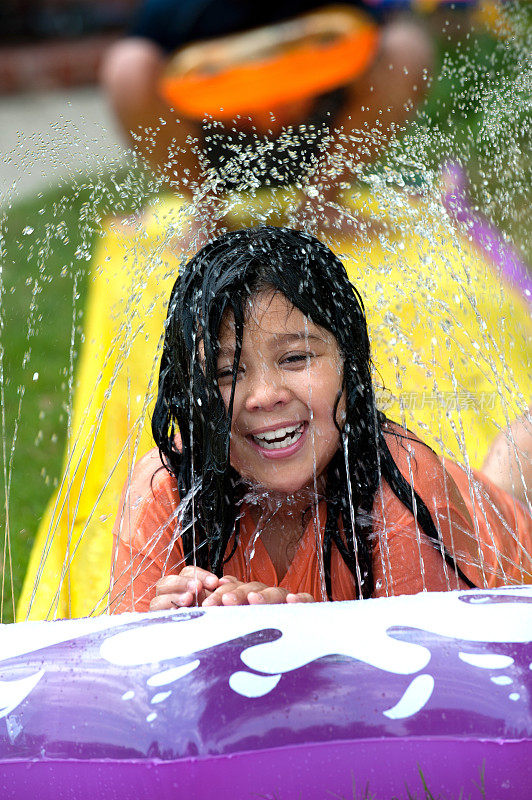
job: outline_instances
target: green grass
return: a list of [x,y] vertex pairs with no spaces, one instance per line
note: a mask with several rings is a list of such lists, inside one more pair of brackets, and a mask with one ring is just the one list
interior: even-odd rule
[[[350,795],[342,795],[330,790],[324,800],[471,800],[472,796],[470,792],[466,794],[463,788],[457,796],[442,795],[441,793],[434,794],[429,787],[422,768],[418,766],[419,777],[422,787],[421,792],[412,791],[406,784],[403,791],[386,798],[375,794],[370,788],[369,781],[361,787],[357,784],[353,771],[351,775],[352,789]],[[478,800],[486,800],[485,783],[485,763],[483,762],[479,770],[478,782],[473,780],[474,788],[474,797]],[[257,793],[256,800],[283,800],[282,793],[264,794]],[[304,794],[299,794],[299,800],[305,800]]]
[[[11,549],[4,552],[3,622],[13,619],[13,599],[19,594],[32,542],[42,512],[60,473],[70,404],[73,371],[81,342],[89,260],[93,243],[105,215],[133,211],[152,189],[145,175],[133,172],[88,178],[14,205],[0,223],[0,256],[3,267],[0,314],[0,351],[3,380],[2,438],[5,450],[2,494],[8,498],[7,522]],[[512,12],[520,31],[518,44],[505,44],[482,32],[450,43],[443,34],[439,40],[439,68],[420,119],[386,157],[391,164],[408,163],[434,170],[443,159],[457,156],[467,164],[473,179],[472,201],[516,241],[527,258],[532,261],[530,210],[532,195],[530,101],[517,80],[523,73],[523,51],[530,51],[530,6],[517,2]],[[489,126],[486,114],[479,111],[481,97],[491,97],[497,101],[491,104],[497,129]],[[0,520],[3,531],[7,521]]]
[[517,35],[511,40],[499,40],[489,33],[481,29],[468,33],[465,24],[459,35],[447,36],[444,28],[437,41],[436,67],[430,93],[416,122],[398,144],[392,159],[400,164],[402,158],[423,164],[426,169],[436,169],[448,159],[458,159],[466,164],[471,182],[471,200],[488,218],[501,227],[520,248],[527,259],[532,262],[532,227],[529,210],[532,202],[532,125],[530,91],[532,72],[529,55],[532,48],[532,5],[527,2],[511,2],[506,5],[509,20]]
[[4,549],[3,621],[11,621],[13,616],[13,598],[19,594],[33,539],[45,506],[60,473],[71,404],[72,378],[82,338],[88,269],[93,242],[101,228],[101,221],[107,215],[133,211],[150,189],[142,174],[132,173],[93,178],[51,191],[15,205],[0,223],[0,249],[2,265],[0,362],[3,375],[2,441],[4,446],[2,484],[2,531],[8,529],[11,548]]

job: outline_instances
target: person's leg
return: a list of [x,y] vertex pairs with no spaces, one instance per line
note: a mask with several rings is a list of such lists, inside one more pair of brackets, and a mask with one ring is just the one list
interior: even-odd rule
[[357,160],[365,163],[380,155],[393,133],[401,130],[426,94],[428,81],[432,73],[434,56],[434,49],[429,33],[415,20],[401,18],[384,26],[381,35],[380,49],[376,60],[368,72],[349,87],[345,106],[334,122],[334,128],[342,128],[345,134],[352,132],[363,139],[356,154]]
[[532,501],[532,406],[529,412],[516,420],[496,437],[492,444],[480,471],[496,485],[515,497],[527,507]]
[[190,144],[200,138],[201,126],[185,118],[177,121],[177,116],[159,95],[158,83],[168,57],[159,46],[147,39],[130,37],[120,41],[110,48],[104,60],[101,72],[101,83],[125,135],[138,153],[150,163],[155,172],[164,175],[173,187],[189,195],[191,185],[200,181],[202,171],[196,148]]
[[346,88],[346,97],[341,109],[331,119],[326,144],[317,160],[317,165],[309,180],[310,185],[318,187],[318,195],[305,198],[294,220],[308,226],[308,221],[316,221],[315,227],[334,227],[352,234],[358,222],[336,208],[335,201],[340,183],[351,180],[356,166],[370,163],[382,153],[394,133],[400,132],[426,94],[433,68],[434,50],[430,34],[417,22],[408,18],[400,18],[383,26],[378,56],[368,72]]

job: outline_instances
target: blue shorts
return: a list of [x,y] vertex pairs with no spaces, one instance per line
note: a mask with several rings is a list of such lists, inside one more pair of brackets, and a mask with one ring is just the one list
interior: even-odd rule
[[[338,5],[338,0],[269,0],[265,2],[250,0],[145,0],[141,4],[130,28],[129,35],[147,38],[156,43],[165,51],[169,53],[186,44],[204,39],[227,35],[282,21],[316,9],[331,5]],[[363,9],[380,23],[384,12],[378,7],[367,5],[361,0],[341,0],[344,4]]]

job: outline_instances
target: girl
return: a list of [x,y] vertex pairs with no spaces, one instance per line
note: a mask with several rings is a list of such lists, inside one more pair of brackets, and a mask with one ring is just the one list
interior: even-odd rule
[[370,371],[370,347],[362,301],[337,257],[322,243],[306,233],[281,228],[265,227],[228,233],[202,248],[183,269],[171,293],[152,428],[157,447],[136,465],[115,525],[115,549],[111,587],[111,611],[168,609],[174,607],[336,600],[525,582],[532,574],[532,518],[522,505],[478,473],[468,475],[455,463],[443,463],[427,445],[386,418],[376,407]]

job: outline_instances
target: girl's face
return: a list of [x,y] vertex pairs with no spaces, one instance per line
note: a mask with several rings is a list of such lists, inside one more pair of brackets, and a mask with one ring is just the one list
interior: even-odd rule
[[[305,487],[313,488],[314,477],[318,478],[325,469],[339,446],[339,434],[333,419],[335,403],[342,388],[343,360],[334,336],[311,322],[280,293],[271,290],[262,292],[251,299],[246,312],[242,349],[235,388],[230,449],[231,465],[241,476],[270,490],[291,494]],[[227,408],[230,400],[235,339],[233,318],[228,316],[221,325],[219,342],[218,381],[221,393]],[[345,416],[345,398],[342,394],[337,411],[337,420],[341,427]]]

